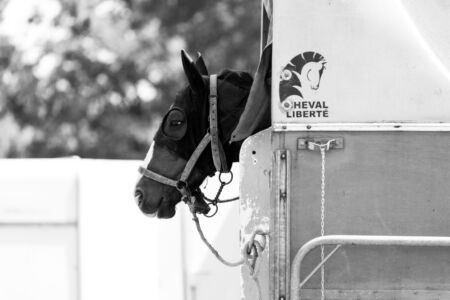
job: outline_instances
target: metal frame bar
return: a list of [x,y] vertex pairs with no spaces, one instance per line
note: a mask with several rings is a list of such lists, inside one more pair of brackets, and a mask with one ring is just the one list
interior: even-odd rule
[[[348,245],[357,246],[361,245],[370,246],[392,246],[425,247],[450,247],[450,237],[409,236],[382,236],[360,235],[326,235],[326,236],[314,238],[303,245],[299,250],[294,258],[291,270],[291,281],[290,286],[291,290],[290,294],[293,300],[300,300],[300,290],[307,280],[304,280],[301,284],[299,284],[301,277],[301,264],[305,256],[312,250],[317,247],[324,245]],[[329,255],[327,259],[335,252],[336,248]],[[307,279],[308,279],[313,275],[310,274]]]
[[304,124],[296,123],[273,123],[273,131],[278,132],[303,131],[435,131],[450,131],[450,123],[403,123],[399,122],[397,123],[392,122],[388,123],[309,123],[311,124],[303,123]]
[[274,201],[271,205],[274,211],[273,220],[273,226],[274,230],[271,230],[276,247],[270,247],[270,255],[272,258],[271,264],[272,286],[271,292],[274,299],[281,300],[289,299],[290,255],[290,234],[289,230],[290,226],[290,194],[289,190],[290,182],[290,151],[283,149],[275,151],[275,182],[273,191]]
[[309,280],[328,260],[342,245],[340,244],[336,246],[335,247],[318,265],[317,265],[303,281],[299,284],[299,288],[301,289]]

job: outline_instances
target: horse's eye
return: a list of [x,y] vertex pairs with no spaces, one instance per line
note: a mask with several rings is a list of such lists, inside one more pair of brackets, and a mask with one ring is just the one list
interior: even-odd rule
[[184,111],[178,108],[172,108],[165,117],[163,123],[162,129],[164,134],[168,137],[174,140],[178,140],[182,138],[185,134],[187,129],[186,118]]
[[183,123],[183,121],[181,120],[171,120],[170,123],[170,125],[175,127],[178,126],[182,125]]

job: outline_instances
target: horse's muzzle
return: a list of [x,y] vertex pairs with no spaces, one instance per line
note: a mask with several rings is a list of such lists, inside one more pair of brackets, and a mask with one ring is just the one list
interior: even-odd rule
[[143,213],[147,216],[151,217],[155,217],[157,212],[157,208],[155,209],[147,206],[145,200],[144,192],[142,190],[138,189],[136,189],[135,192],[135,201],[142,213]]
[[142,192],[138,190],[136,190],[135,193],[135,198],[136,204],[140,207],[142,204],[143,203],[144,197]]

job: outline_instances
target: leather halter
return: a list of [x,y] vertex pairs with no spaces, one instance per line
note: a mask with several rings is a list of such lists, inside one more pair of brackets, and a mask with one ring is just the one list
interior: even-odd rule
[[209,129],[188,160],[182,173],[178,181],[157,173],[153,171],[149,170],[142,166],[139,167],[139,171],[143,176],[151,179],[166,185],[172,186],[178,189],[183,196],[191,197],[188,187],[187,181],[194,167],[200,156],[206,148],[209,143],[211,143],[212,154],[214,165],[217,171],[222,172],[229,172],[229,168],[227,163],[225,154],[219,138],[218,121],[218,107],[217,103],[218,99],[217,94],[217,75],[215,73],[209,77],[210,86],[209,99]]

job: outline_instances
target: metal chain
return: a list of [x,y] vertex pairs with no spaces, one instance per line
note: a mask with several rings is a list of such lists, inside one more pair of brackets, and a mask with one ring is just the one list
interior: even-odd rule
[[[326,180],[325,173],[326,167],[325,169],[326,163],[326,151],[329,150],[332,144],[335,140],[333,139],[323,144],[314,143],[310,143],[308,146],[310,150],[315,150],[315,146],[320,150],[321,156],[321,189],[320,212],[320,232],[321,236],[325,236],[325,188]],[[321,300],[325,300],[325,268],[323,263],[320,268],[321,272]],[[322,264],[325,258],[325,253],[324,244],[321,247],[321,262]]]
[[233,174],[231,171],[227,174],[230,174],[231,176],[229,180],[223,180],[221,176],[222,176],[223,172],[220,172],[219,176],[220,186],[214,198],[214,199],[209,198],[203,194],[204,193],[200,191],[200,193],[202,197],[207,203],[210,207],[214,208],[214,212],[210,214],[205,214],[206,217],[210,218],[216,215],[218,211],[218,206],[217,204],[221,203],[225,203],[239,200],[239,197],[236,197],[228,199],[219,199],[222,192],[225,186],[231,183],[233,179]]
[[[320,146],[321,158],[321,217],[321,236],[324,236],[325,232],[325,161],[326,145],[322,145]],[[325,300],[325,272],[324,263],[321,267],[321,300]],[[321,262],[323,262],[324,258],[324,245],[322,245],[321,248]]]
[[214,199],[210,198],[203,194],[203,197],[205,200],[213,205],[217,205],[219,203],[225,203],[239,200],[239,197],[237,196],[232,198],[226,199],[219,199],[221,193],[223,189],[226,184],[222,183],[219,189],[216,193],[216,197],[215,195]]

